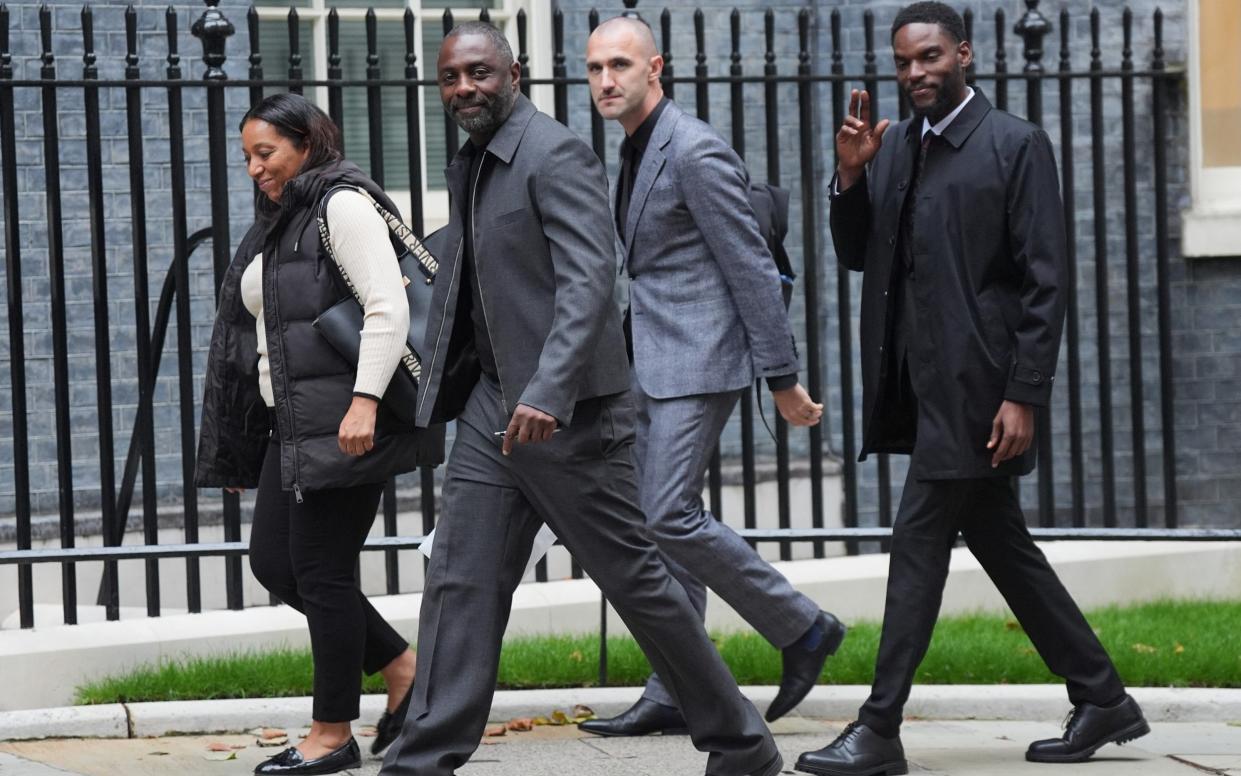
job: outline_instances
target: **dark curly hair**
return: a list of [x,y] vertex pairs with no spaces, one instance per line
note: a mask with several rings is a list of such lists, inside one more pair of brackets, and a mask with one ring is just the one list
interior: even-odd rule
[[893,40],[900,29],[909,24],[919,23],[936,24],[958,43],[968,40],[963,19],[956,11],[945,3],[931,0],[913,3],[901,9],[894,18],[891,28],[891,36]]

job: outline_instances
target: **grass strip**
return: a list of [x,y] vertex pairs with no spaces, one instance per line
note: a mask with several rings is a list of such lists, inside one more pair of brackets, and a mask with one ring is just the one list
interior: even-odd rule
[[[1241,687],[1241,601],[1207,602],[1168,601],[1125,607],[1109,607],[1088,613],[1088,618],[1128,685],[1136,686],[1205,687]],[[310,696],[313,672],[309,650],[283,650],[170,660],[79,686],[76,695],[79,704],[227,698]],[[932,644],[915,680],[927,684],[990,684],[1059,683],[1046,668],[1026,635],[1011,616],[976,615],[945,617],[937,624]],[[519,638],[505,643],[497,682],[502,689],[518,689],[597,686],[598,680],[598,636],[585,635]],[[752,631],[715,635],[715,643],[740,684],[771,685],[779,683],[781,668],[780,653]],[[875,622],[855,622],[839,653],[828,662],[821,683],[870,685],[880,628]],[[629,686],[643,684],[650,669],[647,660],[631,637],[619,636],[608,639],[608,685]],[[364,679],[364,692],[383,692],[382,680],[378,675]]]

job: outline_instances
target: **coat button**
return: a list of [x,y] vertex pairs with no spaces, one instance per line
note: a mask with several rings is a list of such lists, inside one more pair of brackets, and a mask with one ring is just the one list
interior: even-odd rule
[[906,188],[907,184],[907,180],[901,180],[898,184],[897,186],[898,190],[902,190],[902,191]]
[[1042,382],[1043,377],[1039,371],[1033,371],[1031,377],[1033,383],[1038,384]]

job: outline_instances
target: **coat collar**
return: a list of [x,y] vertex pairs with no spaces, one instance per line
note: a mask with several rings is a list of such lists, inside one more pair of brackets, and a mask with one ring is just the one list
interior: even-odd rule
[[[942,133],[941,138],[957,150],[961,147],[991,110],[992,106],[978,86],[974,86],[974,96]],[[907,137],[913,142],[918,142],[923,123],[922,119],[911,119],[906,126]]]
[[510,164],[525,133],[537,110],[533,103],[522,94],[518,94],[512,111],[509,117],[490,140],[484,151],[479,151],[472,141],[467,140],[450,162],[445,171],[448,188],[454,202],[463,202],[467,185],[467,177],[472,158],[478,153],[489,153],[506,164]]
[[666,160],[663,150],[671,141],[674,130],[684,112],[675,102],[669,101],[662,112],[652,132],[650,140],[645,150],[631,194],[625,229],[627,252],[631,251],[636,228],[652,186]]

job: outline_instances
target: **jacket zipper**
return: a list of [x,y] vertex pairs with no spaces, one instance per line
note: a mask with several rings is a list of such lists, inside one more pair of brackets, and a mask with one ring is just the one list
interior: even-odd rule
[[[485,151],[477,171],[471,193],[470,212],[470,223],[471,241],[474,248],[475,277],[480,289],[479,299],[489,337],[491,336],[492,329],[490,325],[485,302],[485,295],[482,288],[482,277],[481,266],[474,227],[475,223],[475,213],[477,193],[477,186],[488,154]],[[497,371],[497,377],[500,387],[502,404],[506,413],[510,411],[508,405],[497,359],[496,365]],[[494,355],[495,351],[493,342],[492,349]]]
[[[282,382],[286,398],[285,403],[288,408],[288,417],[290,437],[294,441],[292,458],[294,471],[293,484],[293,490],[295,501],[300,504],[304,502],[300,486],[300,468],[297,455],[296,444],[296,437],[293,408],[289,399],[290,393],[287,375],[287,365],[282,365]],[[273,287],[273,300],[277,296],[278,282],[278,259],[274,259],[272,263]],[[275,330],[278,336],[281,329],[278,304],[274,304],[272,308]],[[285,344],[282,338],[279,343],[280,354],[283,362]]]
[[[446,312],[450,296],[446,293],[443,307],[441,311],[441,323],[437,335],[430,363],[423,372],[424,378],[429,379],[433,372],[442,340],[446,318]],[[461,256],[463,249],[463,237],[459,244],[452,277],[449,282],[449,289],[456,279],[461,260]],[[418,399],[417,415],[421,415],[429,391],[421,390]]]

